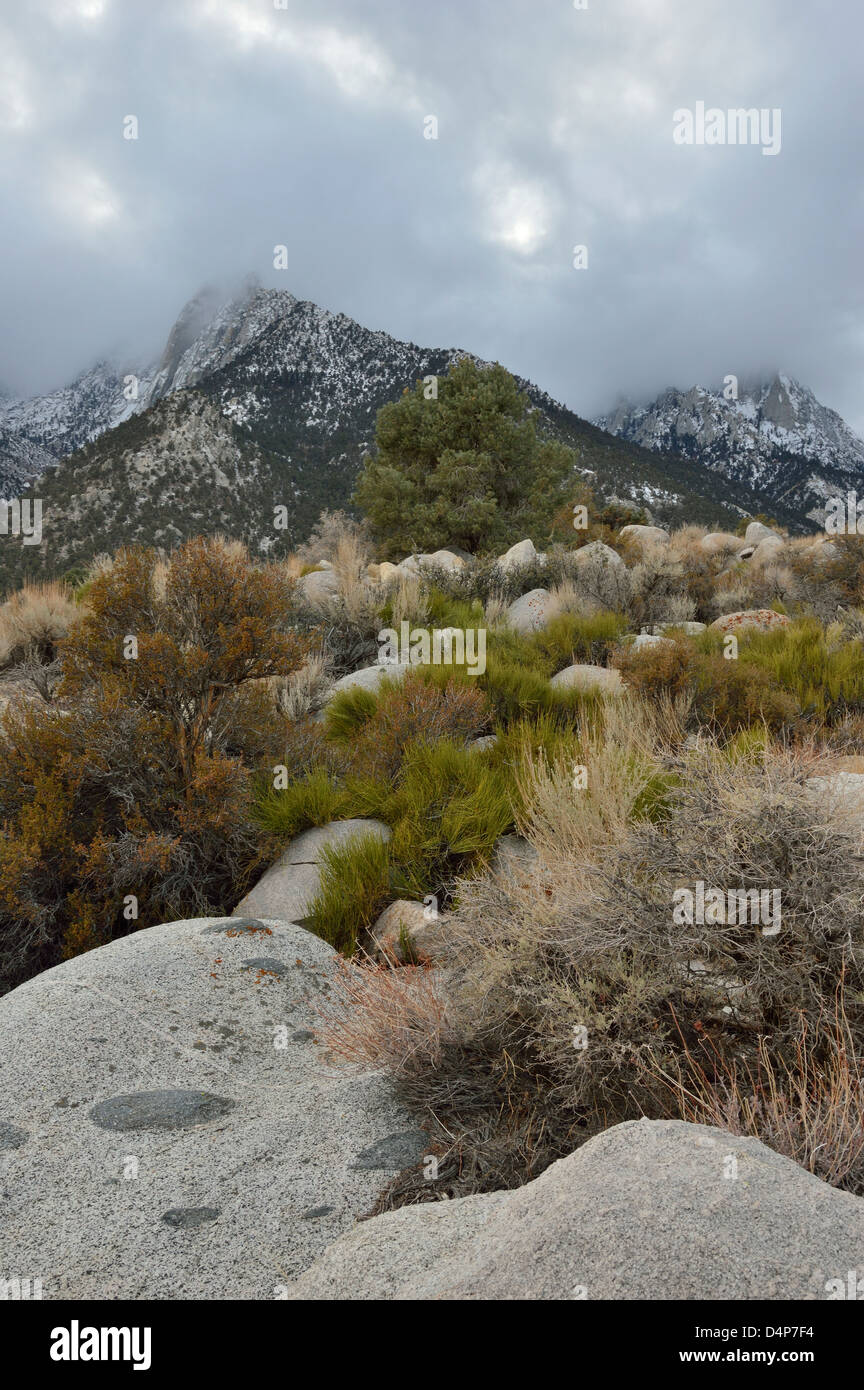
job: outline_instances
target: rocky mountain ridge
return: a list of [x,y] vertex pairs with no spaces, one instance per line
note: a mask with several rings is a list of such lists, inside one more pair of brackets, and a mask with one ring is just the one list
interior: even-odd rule
[[820,521],[823,499],[850,485],[864,474],[864,443],[835,411],[821,404],[811,390],[782,371],[768,379],[750,385],[733,395],[697,385],[685,391],[670,387],[652,402],[638,405],[623,401],[595,423],[616,436],[660,453],[675,453],[764,495],[770,505],[787,500],[813,520]]
[[[263,553],[289,548],[306,537],[322,509],[348,505],[364,454],[373,444],[377,410],[419,379],[444,374],[462,349],[425,349],[363,326],[346,316],[249,280],[228,299],[206,287],[181,311],[159,360],[142,369],[99,363],[62,389],[28,401],[0,397],[0,496],[32,495],[43,499],[45,543],[40,547],[4,546],[0,557],[0,580],[15,583],[27,574],[62,574],[130,540],[162,544],[198,531],[229,530]],[[724,469],[718,417],[717,451],[688,456],[681,409],[664,434],[650,416],[629,419],[620,413],[597,425],[582,419],[531,382],[517,378],[537,415],[538,428],[575,449],[579,475],[587,479],[601,499],[620,498],[646,507],[666,525],[689,520],[732,529],[741,517],[765,509],[769,500],[778,519],[795,529],[808,529],[800,503],[813,507],[813,489],[784,501],[763,468]],[[831,412],[837,460],[848,453],[847,427]],[[274,531],[274,509],[288,506],[289,529]],[[811,435],[820,423],[811,409]]]

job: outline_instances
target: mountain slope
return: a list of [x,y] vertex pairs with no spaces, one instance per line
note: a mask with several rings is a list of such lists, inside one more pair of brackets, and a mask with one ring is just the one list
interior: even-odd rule
[[[373,445],[377,409],[426,376],[444,374],[461,352],[456,349],[426,350],[279,291],[248,285],[227,304],[206,289],[185,307],[171,333],[160,361],[140,374],[137,400],[126,400],[120,371],[96,367],[66,390],[33,402],[0,405],[0,420],[14,421],[18,440],[54,456],[74,442],[78,447],[41,476],[28,495],[42,497],[44,544],[40,547],[0,546],[0,580],[8,584],[31,572],[64,573],[98,553],[135,540],[167,545],[186,535],[220,529],[244,538],[257,551],[278,554],[306,537],[322,509],[347,505],[365,452]],[[537,414],[538,428],[575,449],[578,469],[601,497],[617,496],[647,505],[659,521],[729,525],[765,504],[746,482],[724,477],[677,454],[664,455],[584,421],[530,382],[519,380]],[[274,529],[274,507],[288,507],[288,530]]]
[[33,479],[54,466],[57,461],[54,455],[38,444],[33,442],[25,435],[0,427],[0,499],[10,499],[19,495]]
[[596,424],[620,438],[666,454],[674,452],[762,495],[771,509],[781,503],[800,516],[818,520],[825,498],[847,488],[864,475],[864,444],[835,411],[822,405],[810,390],[785,374],[779,373],[769,380],[754,385],[739,394],[738,399],[727,400],[722,393],[697,386],[686,392],[670,388],[648,405],[621,404]]
[[[143,407],[140,397],[128,399],[126,392],[134,389],[125,383],[131,372],[122,371],[102,361],[79,375],[70,385],[45,395],[28,400],[0,398],[0,429],[5,439],[13,435],[23,442],[35,445],[53,459],[60,459],[118,424]],[[6,464],[6,445],[0,443],[0,477]]]

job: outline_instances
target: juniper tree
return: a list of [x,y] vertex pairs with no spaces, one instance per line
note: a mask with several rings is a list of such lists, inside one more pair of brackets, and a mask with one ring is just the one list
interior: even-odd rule
[[572,483],[576,455],[558,441],[538,435],[530,401],[503,366],[482,367],[464,357],[433,385],[427,378],[381,409],[377,416],[376,454],[367,456],[354,500],[367,517],[382,556],[455,545],[472,553],[512,542],[529,534],[544,538]]

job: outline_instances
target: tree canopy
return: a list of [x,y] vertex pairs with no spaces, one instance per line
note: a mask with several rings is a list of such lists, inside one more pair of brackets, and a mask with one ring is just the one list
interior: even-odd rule
[[528,397],[519,390],[513,377],[502,366],[481,367],[469,357],[456,362],[445,377],[425,379],[377,412],[376,453],[366,458],[354,500],[367,517],[383,557],[456,545],[472,553],[509,543],[533,533],[538,539],[545,535],[573,477],[576,455],[559,441],[539,437]]

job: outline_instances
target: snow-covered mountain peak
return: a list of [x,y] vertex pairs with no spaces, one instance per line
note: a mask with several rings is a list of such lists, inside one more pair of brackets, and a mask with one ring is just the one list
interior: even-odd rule
[[756,382],[716,389],[698,385],[687,390],[668,388],[652,402],[633,405],[622,401],[596,424],[617,435],[655,450],[676,452],[743,479],[746,473],[751,485],[762,486],[779,459],[793,457],[851,472],[864,470],[864,443],[834,411],[819,402],[812,391],[786,372],[778,371]]
[[273,323],[286,316],[298,301],[287,291],[264,290],[253,277],[248,277],[239,294],[226,299],[211,287],[205,287],[184,306],[169,335],[165,350],[149,384],[142,404],[149,406],[172,391],[194,385],[204,376],[223,367],[271,327]]

